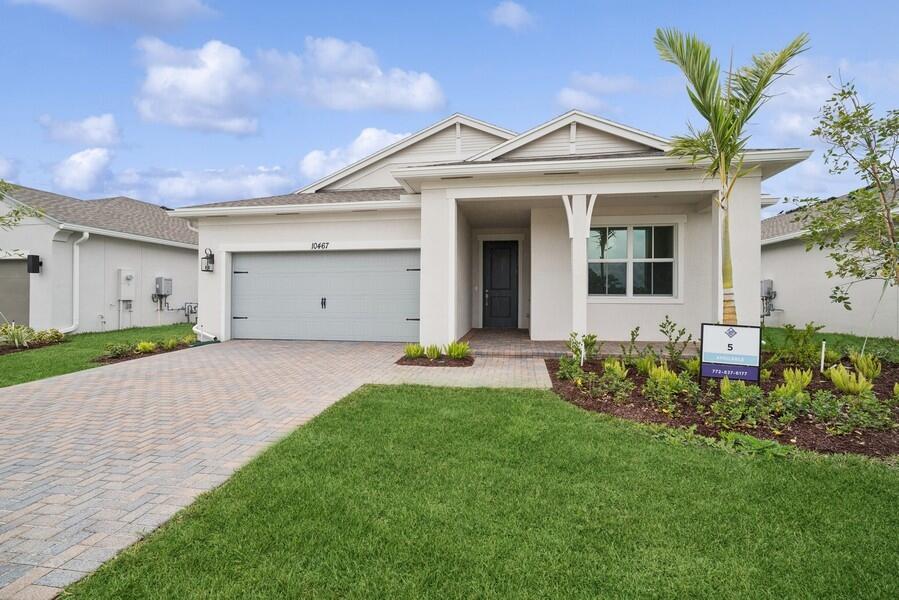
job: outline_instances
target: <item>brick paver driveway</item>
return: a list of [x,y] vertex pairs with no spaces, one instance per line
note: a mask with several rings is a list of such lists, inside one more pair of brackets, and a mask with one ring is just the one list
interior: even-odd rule
[[547,387],[550,383],[540,360],[479,359],[470,369],[409,368],[392,365],[402,351],[398,344],[239,341],[174,352],[6,388],[0,388],[0,597],[49,598],[172,516],[201,493],[221,483],[258,452],[362,384],[370,382],[410,382],[467,385],[499,385]]

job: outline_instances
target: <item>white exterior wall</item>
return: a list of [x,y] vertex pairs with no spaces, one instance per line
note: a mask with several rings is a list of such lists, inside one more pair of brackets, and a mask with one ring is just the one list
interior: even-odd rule
[[[137,282],[132,312],[123,314],[123,327],[146,326],[184,321],[184,313],[180,311],[158,312],[150,297],[154,290],[156,275],[164,275],[173,278],[173,295],[169,300],[170,308],[197,301],[198,258],[196,250],[91,234],[88,240],[80,244],[79,326],[76,332],[99,331],[119,328],[117,294],[118,268],[134,269]],[[82,237],[80,232],[62,231],[36,218],[27,218],[12,230],[0,232],[0,250],[18,249],[27,254],[39,255],[42,262],[41,274],[30,274],[29,325],[35,329],[66,328],[72,324],[72,269],[73,243]]]
[[[735,185],[730,198],[730,232],[735,293],[738,322],[745,325],[760,325],[760,301],[761,253],[759,240],[761,239],[761,181],[759,176],[742,178]],[[720,285],[720,268],[719,272],[718,285]]]
[[[419,248],[421,231],[419,212],[415,210],[373,212],[296,215],[213,217],[200,219],[200,249],[210,248],[215,253],[215,269],[213,273],[199,272],[199,308],[198,323],[204,331],[223,340],[230,339],[230,290],[231,278],[230,255],[237,252],[268,251],[311,251],[312,242],[330,242],[328,251],[400,248]],[[421,274],[424,279],[424,263]]]
[[804,242],[797,239],[761,246],[761,279],[772,279],[777,296],[774,301],[775,312],[765,319],[766,324],[777,326],[792,324],[800,327],[811,321],[826,326],[825,331],[832,332],[899,338],[899,289],[888,288],[881,302],[882,282],[876,281],[855,284],[851,289],[852,310],[846,310],[842,305],[831,302],[829,296],[834,286],[841,284],[844,280],[827,278],[825,272],[833,267],[833,263],[826,253],[817,249],[806,252]]
[[456,305],[457,299],[456,291],[459,276],[456,271],[457,251],[457,232],[456,227],[458,211],[455,199],[447,195],[446,190],[423,190],[421,197],[421,286],[420,335],[422,345],[442,345],[458,337]]
[[457,206],[457,222],[456,263],[458,267],[456,275],[456,329],[455,338],[458,339],[464,336],[472,326],[471,282],[472,278],[472,251],[473,247],[471,227],[461,208]]

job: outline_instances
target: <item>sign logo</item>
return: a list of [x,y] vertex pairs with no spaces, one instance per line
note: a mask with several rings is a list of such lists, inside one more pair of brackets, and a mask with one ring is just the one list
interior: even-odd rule
[[725,331],[725,334],[730,338],[732,338],[737,335],[737,331],[731,327]]

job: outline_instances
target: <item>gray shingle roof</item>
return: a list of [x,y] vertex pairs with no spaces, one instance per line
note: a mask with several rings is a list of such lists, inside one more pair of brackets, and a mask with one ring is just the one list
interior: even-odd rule
[[8,194],[17,201],[40,211],[50,218],[63,223],[195,245],[199,242],[196,233],[188,229],[186,220],[170,216],[167,210],[157,205],[125,197],[116,197],[92,200],[83,200],[17,185],[11,185]]
[[799,219],[801,209],[795,209],[762,220],[761,225],[761,239],[765,240],[799,232],[803,229],[802,223]]
[[346,190],[334,191],[320,191],[313,193],[299,193],[205,204],[191,206],[188,208],[205,208],[251,206],[268,206],[291,205],[318,204],[349,202],[382,201],[399,200],[403,190],[399,188],[383,189]]

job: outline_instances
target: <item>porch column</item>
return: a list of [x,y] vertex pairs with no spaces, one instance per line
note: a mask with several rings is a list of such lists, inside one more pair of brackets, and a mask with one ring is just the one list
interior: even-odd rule
[[443,345],[455,339],[456,283],[457,208],[455,199],[447,195],[446,190],[423,190],[421,200],[421,249],[420,296],[420,342],[424,345]]
[[588,293],[587,260],[587,242],[590,230],[590,219],[592,215],[596,194],[588,196],[584,194],[576,194],[568,196],[562,196],[567,218],[571,248],[571,263],[572,321],[571,330],[582,334],[587,332],[587,297]]

